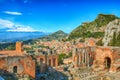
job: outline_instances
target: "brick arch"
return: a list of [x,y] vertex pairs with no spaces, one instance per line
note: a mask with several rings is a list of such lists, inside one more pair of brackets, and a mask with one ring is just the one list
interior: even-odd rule
[[22,64],[11,64],[13,65],[9,68],[11,68],[13,73],[16,73],[20,74],[24,72],[24,68]]
[[17,73],[18,71],[18,66],[13,66],[13,73]]
[[111,58],[109,57],[105,57],[104,60],[104,64],[105,68],[110,68],[111,66]]
[[53,65],[55,68],[56,64],[56,58],[53,58]]
[[[106,59],[109,63],[107,64],[108,66],[108,68],[112,68],[114,60],[112,52],[107,54],[104,56],[104,64]],[[105,68],[107,68],[106,65]]]
[[[93,65],[92,66],[94,70],[97,70],[98,67],[100,70],[104,70],[106,68],[105,64],[105,60],[110,63],[106,65],[110,66],[109,67],[109,70],[112,68],[114,60],[114,56],[112,55],[114,55],[111,49],[107,48],[105,48],[97,47],[95,51],[95,55]],[[107,58],[107,59],[106,60],[106,58]]]

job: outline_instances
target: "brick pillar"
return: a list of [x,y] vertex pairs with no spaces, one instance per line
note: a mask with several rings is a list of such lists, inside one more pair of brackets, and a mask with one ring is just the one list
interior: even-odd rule
[[89,67],[89,53],[87,53],[87,67]]
[[17,52],[21,53],[22,51],[22,43],[20,42],[16,42],[16,52]]
[[86,51],[84,51],[84,64],[86,64]]
[[56,58],[56,63],[55,64],[57,68],[58,65],[58,58]]
[[78,56],[73,57],[75,58],[74,66],[77,67],[78,67]]
[[86,52],[85,50],[84,56],[84,60],[85,62],[84,63],[86,67]]
[[85,64],[87,67],[87,50],[85,53]]
[[48,65],[51,66],[51,59],[48,59]]
[[82,55],[81,59],[82,57],[82,65],[84,60],[84,55],[82,51],[81,55]]
[[75,56],[77,52],[77,48],[74,48],[72,52],[73,54],[72,55],[72,59],[74,63],[74,56]]
[[51,65],[53,68],[53,58],[51,58]]
[[45,64],[47,64],[47,56],[45,54],[44,62],[45,60]]

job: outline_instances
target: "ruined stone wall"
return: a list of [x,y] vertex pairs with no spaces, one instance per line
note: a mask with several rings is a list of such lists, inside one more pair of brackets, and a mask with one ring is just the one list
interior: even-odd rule
[[74,67],[90,67],[91,66],[93,62],[93,57],[94,59],[93,54],[95,52],[92,52],[92,47],[84,47],[80,48],[75,48],[73,51],[72,60],[73,58],[73,63]]
[[0,58],[0,69],[7,70],[7,59],[5,57],[1,57],[3,58]]
[[47,59],[46,55],[37,55],[36,57],[37,61],[37,65],[39,65],[40,71],[40,73],[45,73],[47,70]]
[[0,58],[0,66],[1,64],[0,69],[1,69],[5,70],[11,73],[14,73],[18,75],[22,75],[26,74],[34,78],[35,78],[35,61],[33,60],[32,59],[30,56],[12,56],[14,57],[10,56],[8,57]]
[[22,42],[16,42],[16,49],[14,50],[6,50],[0,51],[0,54],[11,56],[21,56],[25,55],[22,49]]
[[77,48],[79,47],[74,48],[72,56],[73,63],[74,67],[92,67],[93,69],[93,70],[97,71],[102,70],[106,70],[106,69],[110,72],[115,72],[119,70],[120,72],[120,48],[117,48],[113,47],[115,48],[109,47],[102,47],[98,46],[100,47],[90,46],[85,46],[87,47],[83,47]]
[[114,61],[113,57],[112,50],[108,48],[103,48],[97,47],[95,51],[96,55],[95,53],[95,59],[93,65],[93,67],[97,69],[97,68],[102,69],[106,68],[105,67],[105,59],[109,59],[111,61],[109,63],[110,67],[111,67]]
[[49,66],[53,67],[57,67],[58,65],[58,55],[54,54],[49,54],[51,55],[36,55],[36,57],[37,63],[40,68],[40,73],[45,73],[47,70],[48,65]]
[[[58,66],[58,55],[55,54],[54,55],[48,55],[48,57],[47,57],[47,64],[49,64],[49,66],[56,67]],[[52,61],[50,62],[50,61]],[[50,64],[51,63],[51,64]]]

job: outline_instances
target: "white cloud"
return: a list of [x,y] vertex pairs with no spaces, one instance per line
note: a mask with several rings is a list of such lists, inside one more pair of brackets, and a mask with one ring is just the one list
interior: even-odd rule
[[12,28],[14,25],[14,23],[8,20],[0,19],[0,25],[1,27]]
[[39,30],[35,30],[29,26],[17,25],[15,25],[15,27],[8,30],[6,31],[17,32],[34,32]]
[[5,31],[7,31],[11,32],[9,31],[14,32],[31,32],[40,31],[38,30],[34,30],[32,27],[28,26],[21,25],[15,24],[15,23],[8,20],[0,19],[0,28],[9,28]]
[[22,13],[18,12],[13,12],[9,11],[5,11],[2,13],[13,15],[22,15]]

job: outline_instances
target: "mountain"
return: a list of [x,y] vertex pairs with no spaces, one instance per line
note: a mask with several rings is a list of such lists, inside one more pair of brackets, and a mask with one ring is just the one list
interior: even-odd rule
[[38,39],[46,41],[56,40],[60,40],[66,37],[67,37],[67,33],[66,33],[61,30],[57,31],[47,36],[40,38]]
[[120,19],[116,19],[116,20],[110,22],[107,26],[105,30],[105,34],[103,39],[102,42],[104,46],[120,46]]
[[26,44],[33,44],[37,42],[35,41],[41,41],[39,40],[43,41],[47,41],[58,40],[60,40],[65,38],[69,35],[61,30],[60,30],[58,31],[57,31],[46,36],[34,39],[25,40],[23,43]]
[[9,32],[2,30],[4,31],[0,30],[0,34],[1,38],[0,36],[0,42],[11,42],[22,41],[26,40],[31,39],[42,37],[48,35],[47,33],[41,32]]
[[104,37],[104,34],[106,26],[109,22],[115,20],[115,19],[119,19],[120,18],[114,15],[108,14],[99,14],[95,20],[91,22],[86,22],[79,26],[71,32],[69,36],[68,37],[69,40],[81,37],[82,38],[90,38],[88,37],[99,38]]

